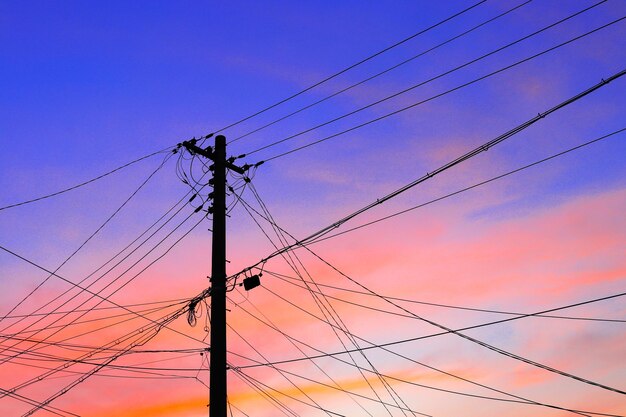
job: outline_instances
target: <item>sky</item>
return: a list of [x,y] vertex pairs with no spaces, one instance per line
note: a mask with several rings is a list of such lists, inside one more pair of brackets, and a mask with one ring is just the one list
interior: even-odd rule
[[[229,281],[227,320],[229,416],[514,416],[626,415],[626,255],[626,125],[626,76],[612,77],[625,70],[626,3],[620,0],[567,2],[558,0],[319,2],[160,2],[0,1],[0,415],[176,417],[207,416],[208,395],[209,297],[195,305],[192,326],[186,317],[190,301],[210,286],[211,243],[207,162],[182,151],[176,144],[213,133],[224,135],[236,164],[257,165],[248,171],[249,182],[229,173],[227,254]],[[425,180],[355,216],[308,245],[258,263],[279,248],[305,238],[421,178]],[[428,173],[511,131],[506,140],[431,178]],[[246,274],[261,274],[261,285],[247,292],[240,285]],[[599,88],[550,113],[545,112],[594,86]]]

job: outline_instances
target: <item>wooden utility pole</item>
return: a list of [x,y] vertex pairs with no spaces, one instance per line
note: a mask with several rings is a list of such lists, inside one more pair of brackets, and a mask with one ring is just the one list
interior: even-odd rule
[[218,135],[215,139],[215,146],[213,156],[213,217],[212,250],[211,297],[211,318],[210,339],[211,343],[210,356],[210,372],[209,417],[227,417],[227,376],[226,353],[226,217],[226,141],[224,136]]
[[213,187],[212,197],[213,203],[211,210],[213,219],[212,234],[212,259],[211,288],[210,295],[211,299],[210,342],[210,382],[209,405],[209,417],[227,417],[227,373],[226,350],[226,168],[241,174],[245,174],[245,169],[241,168],[226,160],[226,138],[219,134],[215,139],[214,149],[208,148],[204,149],[197,146],[195,140],[183,142],[183,146],[191,153],[203,156],[213,161],[211,169],[213,173],[212,183]]

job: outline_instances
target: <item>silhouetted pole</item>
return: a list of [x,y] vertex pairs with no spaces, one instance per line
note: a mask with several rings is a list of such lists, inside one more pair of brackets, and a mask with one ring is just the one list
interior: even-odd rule
[[[212,181],[213,187],[212,195],[213,205],[209,212],[213,215],[211,288],[210,295],[211,299],[210,372],[209,417],[227,417],[227,374],[226,351],[226,226],[226,168],[243,175],[251,165],[240,167],[233,164],[234,158],[226,160],[226,140],[224,136],[219,135],[215,137],[215,149],[207,148],[203,149],[196,145],[196,138],[181,143],[191,154],[200,155],[213,161],[211,168],[213,175]],[[248,286],[255,284],[250,282]]]
[[213,214],[211,287],[210,370],[209,417],[227,417],[227,376],[226,353],[226,251],[226,194],[226,141],[224,136],[218,134],[215,138],[215,144],[213,156]]

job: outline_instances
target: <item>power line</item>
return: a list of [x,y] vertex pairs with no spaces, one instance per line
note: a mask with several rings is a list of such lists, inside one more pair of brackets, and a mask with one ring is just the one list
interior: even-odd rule
[[611,137],[626,130],[626,128],[622,128],[602,136],[580,144],[542,159],[507,172],[464,188],[458,190],[428,201],[388,215],[362,224],[343,231],[328,235],[312,241],[309,244],[321,242],[374,224],[387,220],[406,213],[426,206],[479,187],[508,176],[538,165],[577,150]]
[[[66,343],[63,341],[47,341],[40,339],[34,339],[30,337],[21,337],[10,335],[6,335],[0,334],[0,339],[18,339],[27,342],[44,344],[69,350],[78,351],[85,350],[90,351],[97,350],[104,351],[119,352],[119,349],[111,348],[107,348],[76,344]],[[194,352],[198,353],[205,350],[207,348],[198,348],[194,349],[161,349],[139,350],[133,350],[129,353],[185,353]],[[28,354],[32,354],[34,352],[28,352]]]
[[[457,378],[470,383],[481,386],[481,387],[493,390],[499,393],[502,393],[516,398],[525,400],[536,405],[540,405],[552,408],[561,409],[563,410],[564,408],[547,404],[541,403],[523,398],[515,395],[507,393],[503,391],[492,388],[482,384],[476,383],[473,381],[455,375],[439,369],[414,360],[403,355],[398,354],[383,347],[384,350],[408,360],[426,367],[433,370],[440,372],[452,377]],[[335,325],[331,323],[326,319],[318,317],[299,306],[272,291],[269,288],[263,287],[268,291],[282,300],[287,303],[302,311],[331,326],[332,329]],[[313,252],[308,248],[306,249],[316,257],[325,263],[330,266],[342,275],[354,282],[354,280],[343,273],[329,263]],[[276,328],[264,322],[256,316],[252,315],[252,317],[260,321],[266,325],[284,334],[283,332]],[[319,350],[303,342],[298,340],[299,343],[302,343],[306,346],[319,352]],[[353,336],[374,346],[374,343],[366,340],[357,336]],[[266,218],[264,217],[265,220],[273,224],[279,228],[279,226],[275,225],[273,219]],[[389,302],[386,298],[373,292],[369,290],[373,295],[375,295]],[[573,411],[568,409],[564,409],[578,414],[587,415],[578,411]],[[418,316],[411,312],[411,316],[423,320],[425,320]],[[364,350],[357,345],[356,351],[361,352]],[[244,307],[238,306],[242,309],[247,312]],[[310,293],[312,290],[307,287]],[[395,304],[392,304],[399,308],[401,308]],[[342,351],[349,354],[346,350]],[[365,288],[365,287],[359,284],[361,287]],[[403,310],[408,312],[408,310],[404,309]],[[357,367],[356,363],[353,364]],[[432,323],[429,320],[428,323]],[[453,330],[452,333],[456,333]],[[284,232],[288,234],[288,232]],[[286,333],[285,336],[290,337],[286,335]]]
[[306,238],[286,247],[263,259],[252,267],[246,268],[248,270],[282,253],[293,249],[294,247],[301,246],[326,232],[335,228],[355,217],[359,214],[413,187],[419,183],[431,178],[435,175],[476,155],[503,141],[531,125],[540,119],[573,102],[587,95],[616,78],[624,75],[623,71],[596,85],[569,99],[543,113],[539,113],[536,117],[475,149],[438,169],[390,194],[365,207],[326,228]]
[[[269,386],[245,373],[239,369],[232,369],[237,373],[253,381],[257,384],[276,393],[280,394],[292,400],[312,408],[318,409],[324,412],[329,415],[333,415],[343,417],[348,417],[324,408],[318,405],[312,404],[305,401],[299,399],[291,395],[287,394]],[[432,417],[431,415],[427,417]]]
[[[620,394],[626,395],[625,391],[584,378],[549,366],[529,359],[497,347],[463,333],[460,330],[451,328],[419,315],[401,306],[393,301],[383,297],[352,278],[306,247],[307,250],[321,261],[330,267],[338,273],[360,287],[399,309],[418,318],[426,323],[445,331],[447,333],[451,333],[476,344],[500,354],[508,357],[534,366],[556,374],[576,380],[580,382]],[[530,313],[529,315],[519,316],[501,320],[500,323],[513,320],[533,316]],[[480,325],[478,326],[470,326],[471,328],[484,327]]]
[[24,205],[34,202],[50,198],[73,190],[84,186],[103,178],[123,169],[143,160],[144,160],[161,153],[172,150],[173,149],[170,147],[165,148],[134,160],[114,169],[89,180],[83,182],[62,190],[56,192],[28,200],[17,203],[12,204],[2,207],[0,207],[0,211],[7,209]]
[[[79,282],[78,286],[74,285],[62,294],[38,309],[37,311],[44,308],[52,302],[66,294],[74,288],[78,288],[84,281],[101,269],[122,253],[136,242],[156,225],[187,197],[183,196],[180,200],[146,230],[128,245],[97,269]],[[88,288],[92,286],[119,265],[142,246],[167,224],[187,205],[182,205],[173,215],[160,226],[147,238],[115,265],[86,287]],[[98,292],[101,292],[128,272],[169,237],[173,233],[181,227],[195,212],[188,215],[186,219],[182,222],[153,248],[145,254],[129,268],[127,269],[110,283]],[[166,254],[163,254],[128,281],[116,291],[118,291],[142,273],[153,264]],[[56,307],[55,311],[82,293],[79,292],[61,305]],[[74,312],[81,306],[90,301],[88,299],[68,313]],[[23,331],[29,328],[33,325],[41,321],[45,316],[26,327]],[[64,318],[66,315],[54,321],[53,324]],[[76,320],[85,315],[89,310],[75,319]],[[15,323],[10,326],[4,328],[3,331],[11,327]],[[47,339],[59,331],[47,336]],[[100,303],[95,306],[92,306],[91,309],[96,308]],[[200,222],[193,227],[195,228]],[[165,253],[172,249],[170,248]],[[178,243],[177,241],[174,245]]]
[[[488,349],[505,356],[534,366],[550,372],[610,391],[626,395],[625,391],[584,378],[549,366],[529,359],[497,347],[461,332],[460,330],[451,328],[417,314],[405,308],[391,300],[382,296],[359,282],[340,270],[306,246],[303,246],[306,250],[319,260],[339,274],[361,288],[384,301],[424,322],[447,332],[455,335]],[[524,315],[501,320],[499,322],[511,321],[519,318],[531,316],[532,315]],[[294,240],[296,239],[282,228],[280,229]],[[359,353],[362,350],[358,349]]]
[[[537,312],[500,320],[487,322],[455,329],[458,332],[484,327],[533,316],[576,307],[626,296],[626,292],[624,292],[593,299],[558,307],[544,310]],[[444,331],[435,333],[383,343],[378,344],[361,348],[362,350],[366,350],[385,347],[412,342],[448,334],[453,333],[450,331]],[[314,355],[304,358],[296,358],[277,361],[274,361],[270,364],[275,365],[289,363],[340,355],[348,353],[347,351],[336,351],[336,352],[318,355]],[[268,364],[261,364],[257,365],[251,365],[239,368],[249,368],[270,365]],[[351,349],[350,352],[356,352],[358,349]]]
[[[590,145],[611,137],[626,130],[626,128],[622,128],[610,133],[575,146],[524,166],[470,186],[423,203],[380,218],[346,230],[332,234],[310,242],[309,244],[317,243],[329,239],[363,228],[397,216],[434,203],[461,193],[513,174],[548,161],[573,151],[578,150]],[[399,301],[448,308],[489,313],[523,316],[525,313],[502,311],[498,310],[464,307],[438,303],[426,302],[403,298],[384,296],[387,298]],[[625,322],[626,320],[583,317],[576,317],[535,314],[534,317],[543,317],[559,319],[581,320],[611,322]],[[373,296],[369,293],[325,284],[315,284],[319,286],[365,295]],[[296,281],[301,281],[303,278],[295,278],[269,271],[264,268],[263,271],[271,275],[284,280],[290,279]],[[271,220],[263,216],[243,200],[242,201],[246,209],[253,210],[267,221],[271,223]],[[327,295],[327,297],[342,300],[341,299]],[[378,310],[391,313],[385,310]]]
[[[318,291],[322,296],[322,300],[318,299],[315,292],[311,290],[309,292],[320,311],[328,321],[332,318],[337,326],[330,326],[337,339],[345,349],[346,346],[340,336],[335,330],[335,328],[339,329],[349,340],[355,347],[359,348],[359,343],[352,335],[336,310],[320,290],[318,286]],[[268,217],[264,217],[272,226],[282,245],[287,245],[287,241],[283,234],[285,232],[277,225],[267,207],[260,197],[252,182],[250,188],[259,205]],[[407,408],[409,407],[386,380],[381,376],[372,362],[363,352],[359,352],[374,372],[378,374],[378,379],[395,403],[399,406],[398,399]],[[290,266],[301,279],[302,277],[295,262],[296,261],[315,285],[313,278],[295,252],[291,253],[287,252],[286,255],[295,259],[292,263],[288,262]],[[378,399],[384,405],[384,403],[365,375],[361,373],[364,380]],[[391,415],[390,409],[384,406],[387,412]],[[356,364],[355,359],[350,355],[351,360]],[[269,239],[277,250],[279,248]],[[263,230],[259,223],[255,221],[256,224]],[[310,289],[303,278],[306,287]],[[264,232],[265,236],[270,237]],[[246,210],[253,217],[250,212]]]
[[[135,347],[143,344],[155,336],[159,331],[162,326],[167,324],[171,320],[175,319],[179,315],[172,315],[168,314],[158,324],[154,326],[154,334],[150,335],[150,328],[143,329],[133,332],[126,336],[109,343],[114,345],[119,344],[138,335],[144,337],[144,340],[140,339],[134,341],[126,348],[117,352],[115,355],[109,357],[105,363],[108,364],[114,360],[127,353]],[[90,357],[99,352],[101,347],[90,353],[87,353],[80,357],[50,370],[43,374],[22,383],[12,388],[11,391],[13,392],[48,378],[52,375],[59,372],[66,371],[68,367],[74,365],[79,360]],[[77,384],[94,374],[91,372],[82,373],[82,377],[71,384]],[[62,395],[69,389],[66,389],[58,395]]]
[[[608,0],[602,0],[590,6],[531,33],[506,44],[480,56],[425,80],[383,98],[327,121],[281,139],[246,153],[248,155],[255,153],[292,139],[338,121],[401,95],[446,76],[480,61],[519,43],[567,21],[607,1]],[[433,98],[423,101],[426,102]],[[506,70],[511,67],[505,67]]]
[[[314,405],[316,407],[323,411],[330,416],[332,412],[325,410],[309,395],[304,391],[297,385],[288,377],[284,374],[275,368],[270,366],[273,369],[277,370],[278,374],[284,378],[296,389],[303,395],[311,401]],[[265,361],[268,359],[252,344],[231,326],[232,325],[227,324],[228,328],[234,333],[248,346],[258,355]]]
[[[248,299],[246,303],[249,303],[251,307],[255,309],[256,313],[264,319],[270,326],[272,328],[284,336],[287,341],[299,351],[302,355],[306,355],[304,351],[300,347],[292,338],[285,333],[280,330],[272,321],[269,317],[268,317],[258,308],[255,305],[252,301]],[[314,366],[323,374],[339,389],[347,393],[348,393],[350,399],[352,399],[365,413],[372,417],[374,416],[355,399],[352,396],[350,392],[341,387],[337,381],[332,377],[318,364],[314,361],[310,361],[313,366]],[[245,312],[255,318],[257,318],[257,316],[251,314],[244,308],[239,305],[236,306],[242,308],[244,312]]]
[[[495,314],[515,316],[522,316],[526,313],[497,310],[476,308],[445,304],[421,301],[393,296],[383,295],[383,297],[396,301],[400,301],[415,304],[434,306],[444,308]],[[361,304],[331,295],[325,294],[326,297],[345,303],[384,313],[407,318],[415,318],[412,316]],[[546,318],[604,322],[626,323],[626,320],[598,318],[545,315],[533,315],[533,317],[541,317]],[[263,269],[263,273],[280,279],[298,288],[306,290],[306,288],[296,283],[299,279]],[[361,295],[372,296],[372,294],[366,292],[325,284],[316,284],[323,287]]]
[[[482,396],[478,396],[478,398],[502,401],[506,401],[523,403],[568,411],[582,415],[588,415],[583,411],[570,409],[557,406],[532,400],[491,387],[459,376],[408,357],[384,347],[382,349],[394,355],[411,362],[462,381],[502,394],[515,398],[520,401],[501,399],[494,397]],[[249,312],[243,306],[237,306],[253,318],[283,335],[289,339],[299,343],[313,350],[322,354],[326,353],[300,340],[294,338],[288,335],[275,326],[271,325]],[[438,388],[422,384],[416,384],[421,387],[466,396],[464,395],[474,396],[463,392],[447,390],[442,390]],[[311,315],[312,314],[304,309],[265,287],[270,293],[298,309],[306,312]],[[357,364],[343,360],[335,356],[328,356],[334,359],[345,364],[359,368]],[[374,343],[359,336],[354,336],[370,345],[374,345]],[[385,377],[405,382],[410,384],[410,382],[391,377],[385,374]],[[313,315],[318,320],[324,320]],[[313,359],[309,359],[314,363],[316,363]],[[246,366],[241,367],[246,369]]]
[[[430,390],[461,396],[486,400],[526,405],[532,405],[555,409],[565,411],[584,416],[597,415],[615,417],[624,417],[619,415],[572,409],[534,401],[530,400],[499,390],[459,377],[441,370],[436,370],[463,380],[512,397],[517,399],[510,399],[471,393],[438,387],[427,385],[388,375],[383,375],[387,378],[394,381]],[[332,388],[337,390],[337,388],[303,375],[281,369],[282,372],[292,375],[328,388]],[[353,395],[373,401],[377,401],[361,394],[351,392]],[[356,366],[340,358],[333,357],[336,360],[350,366]],[[241,370],[254,366],[253,364],[248,366],[238,366],[234,368]],[[356,365],[357,368],[367,372],[374,373],[373,371]],[[428,415],[414,410],[409,409],[409,411],[422,415]],[[421,362],[412,361],[423,365]],[[398,407],[392,404],[388,406]],[[245,359],[251,360],[249,357]]]
[[[22,318],[27,317],[48,316],[62,314],[75,313],[73,312],[95,311],[117,309],[119,308],[115,306],[108,306],[106,307],[98,307],[90,309],[77,309],[69,311],[53,311],[41,313],[35,313],[25,314],[6,316],[6,319]],[[123,306],[127,307],[146,306],[147,305],[163,304],[186,301],[186,299],[171,299],[169,300],[165,300],[148,302],[128,304]]]
[[543,112],[510,130],[443,165],[396,190],[357,210],[335,222],[302,239],[298,240],[294,243],[274,252],[256,263],[240,272],[241,273],[256,267],[285,252],[293,250],[295,248],[305,246],[310,242],[316,240],[347,222],[363,213],[372,209],[430,179],[441,173],[478,155],[503,142],[524,130],[549,115],[571,104],[588,95],[618,78],[626,74],[626,70],[623,70],[579,93]]
[[232,368],[234,372],[235,377],[236,376],[255,391],[260,394],[262,398],[266,399],[271,405],[277,409],[283,414],[287,416],[299,417],[300,416],[279,400],[262,388],[259,387],[255,382],[251,381],[247,375],[236,371]]
[[[625,16],[592,30],[528,57],[469,81],[422,100],[403,107],[399,109],[341,131],[281,153],[275,155],[265,159],[264,162],[268,162],[299,151],[372,124],[398,114],[446,95],[469,86],[536,58],[581,39],[605,28],[624,20]],[[273,142],[263,147],[246,153],[248,155],[278,144],[290,139],[293,137],[289,137]],[[323,125],[319,125],[310,129],[315,129]],[[342,118],[353,113],[355,112],[339,117]],[[335,119],[325,123],[332,123]],[[304,133],[304,131],[298,134]]]
[[323,79],[304,89],[281,100],[254,113],[237,121],[215,131],[215,133],[222,132],[265,112],[307,92],[316,87],[380,55],[402,44],[447,22],[463,14],[487,1],[485,0],[481,0],[467,8],[464,9],[434,24],[411,35],[375,53],[339,71]]
[[[109,364],[124,353],[120,353],[118,356],[113,357],[98,365],[92,370],[77,379],[46,399],[42,404],[47,405],[70,390],[74,387],[83,382],[90,376],[94,374],[105,366]],[[126,349],[129,350],[134,347],[142,345],[146,343],[157,335],[161,328],[178,317],[178,315],[174,315],[165,319],[160,323],[156,323],[155,329],[153,334],[147,334],[138,341],[131,343],[130,347]],[[41,408],[39,404],[22,416],[23,417],[28,417]],[[16,388],[13,388],[14,391]]]
[[0,387],[0,393],[6,395],[30,405],[38,405],[42,409],[56,415],[63,417],[70,416],[81,417],[77,414],[62,410],[58,408],[45,405],[37,401],[19,394],[11,392]]
[[406,64],[462,37],[492,22],[497,20],[522,7],[532,2],[532,0],[527,0],[481,23],[422,52],[400,62],[377,73],[347,87],[341,89],[323,98],[296,110],[270,122],[252,130],[233,139],[228,143],[232,143],[249,136],[286,119],[300,113],[339,95],[374,79]]
[[[138,236],[132,241],[103,264],[78,282],[79,286],[80,285],[114,260],[142,238],[146,234],[156,226],[182,202],[183,202],[189,193],[188,192],[162,215]],[[186,206],[183,205],[148,237],[135,248],[112,267],[94,281],[90,286],[104,277],[134,253],[172,220]],[[45,308],[71,291],[75,287],[70,287],[69,289],[46,303],[40,307],[33,311],[33,315]],[[55,312],[63,305],[75,298],[79,294],[76,294],[59,306],[52,310],[51,314]],[[23,320],[19,320],[4,328],[0,331],[5,331]],[[79,308],[75,308],[66,314],[74,312]]]
[[[88,293],[93,297],[100,298],[101,302],[106,301],[133,314],[137,315],[154,324],[159,324],[148,317],[127,308],[112,301],[107,297],[102,297],[99,293],[95,293],[88,289],[80,286],[65,278],[57,274],[53,274],[58,278]],[[146,270],[168,253],[169,251],[201,223],[203,219],[201,218],[192,228],[175,241],[173,245],[168,248],[165,252],[154,260],[138,273],[131,280],[135,278]],[[0,245],[0,249],[1,249],[47,273],[52,273],[52,272],[32,261]],[[172,328],[167,328],[174,332],[196,341],[198,340],[184,333]],[[109,296],[118,291],[130,282],[130,280],[111,294]]]
[[[186,219],[185,219],[172,231],[154,247],[149,251],[145,254],[129,268],[126,269],[123,273],[119,275],[110,283],[105,287],[98,291],[98,294],[103,291],[119,279],[145,258],[149,254],[154,250],[162,243],[173,233],[181,227],[194,213],[190,213]],[[93,285],[105,276],[117,266],[126,259],[148,240],[152,237],[163,227],[177,214],[186,206],[182,206],[173,216],[160,227],[150,236],[136,248],[112,268],[110,269],[93,282],[84,288],[87,290]],[[73,289],[77,288],[84,291],[81,285],[86,279],[93,275],[93,273],[82,280],[77,284],[72,283],[72,287],[65,292],[59,296],[55,298],[55,300],[66,294]],[[83,305],[87,303],[90,299],[83,302],[72,311],[52,322],[53,324],[59,321]],[[61,307],[81,294],[81,291],[73,296],[69,300],[58,306],[55,310]],[[40,322],[45,316],[32,323],[22,330],[23,331],[29,328],[33,325]],[[77,318],[75,320],[85,315],[89,310],[89,309]],[[144,271],[141,271],[140,273],[134,276],[131,280],[135,278]],[[12,325],[4,328],[3,331],[4,331],[11,327]],[[54,271],[52,276],[58,276]],[[51,303],[48,303],[42,307],[43,308]],[[103,266],[107,264],[111,261],[107,261]],[[97,307],[97,305],[91,307],[93,308]],[[111,259],[113,259],[118,255],[116,255]],[[99,267],[96,271],[100,269]],[[129,283],[127,282],[125,285]],[[47,336],[50,337],[51,335]]]
[[[67,257],[63,261],[59,266],[54,269],[53,273],[57,272],[66,264],[90,241],[114,218],[159,171],[170,158],[171,154],[168,154],[161,163],[124,201],[102,224]],[[4,320],[9,315],[14,312],[17,308],[27,300],[47,282],[53,275],[50,274],[23,298],[2,317],[0,317],[0,322]]]
[[[22,330],[14,334],[5,334],[10,340],[10,336],[32,333],[36,334],[45,330],[61,328],[65,329],[71,326],[74,326],[101,321],[110,320],[120,317],[125,317],[130,316],[132,317],[95,329],[91,329],[86,333],[82,333],[80,336],[85,334],[92,333],[134,320],[140,317],[133,313],[121,313],[109,316],[99,317],[83,320],[74,320],[69,323],[65,323],[57,325],[51,325],[37,329]],[[164,306],[156,307],[138,310],[135,313],[148,314],[160,311],[165,309],[171,307],[186,303],[187,300]],[[72,336],[75,338],[79,336]]]

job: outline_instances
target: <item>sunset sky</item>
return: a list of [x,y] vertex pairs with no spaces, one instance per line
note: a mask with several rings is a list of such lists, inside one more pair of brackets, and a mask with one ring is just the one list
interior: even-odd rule
[[[228,294],[229,416],[283,416],[626,416],[626,74],[626,1],[539,0],[320,2],[160,2],[0,1],[0,399],[0,416],[150,416],[192,417],[208,415],[209,297],[196,305],[194,327],[186,320],[189,301],[209,286],[211,244],[210,219],[204,162],[176,149],[179,142],[215,133],[226,135],[228,156],[245,155],[236,164],[261,164],[249,171],[250,183],[229,174],[227,271],[239,285],[248,266],[261,275],[261,286],[248,292],[236,284]],[[279,248],[311,235],[599,84],[596,90],[547,115],[489,149],[359,214],[306,246],[258,263]]]

